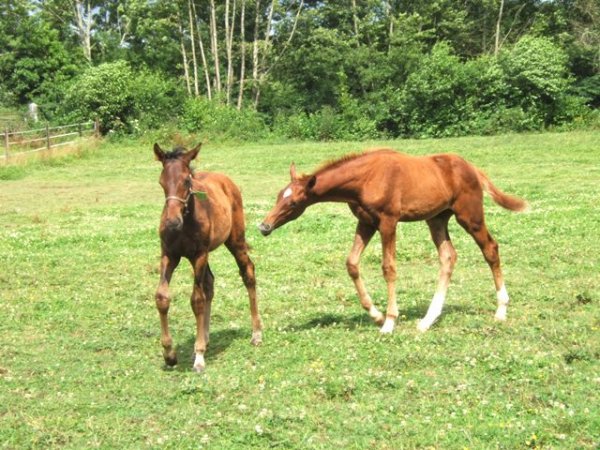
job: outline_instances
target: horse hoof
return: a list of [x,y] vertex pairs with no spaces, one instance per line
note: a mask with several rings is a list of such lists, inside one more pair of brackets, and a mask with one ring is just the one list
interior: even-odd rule
[[205,370],[205,366],[201,365],[195,365],[194,364],[193,369],[196,373],[201,373]]
[[426,322],[422,320],[418,322],[417,326],[417,330],[423,333],[429,330],[430,326],[430,324],[426,323]]
[[262,344],[262,334],[259,330],[258,332],[253,332],[252,336],[251,343],[253,346],[258,346]]
[[505,322],[506,320],[506,314],[502,314],[496,313],[494,317],[495,320],[499,322]]
[[169,367],[173,367],[177,365],[177,357],[175,354],[171,354],[169,355],[165,355],[164,358],[165,364]]
[[376,325],[380,326],[380,327],[384,325],[385,320],[385,316],[384,315],[380,315],[382,316],[373,319]]
[[382,334],[390,334],[394,331],[395,323],[394,319],[388,319],[390,318],[386,319],[383,325],[380,330],[381,335]]

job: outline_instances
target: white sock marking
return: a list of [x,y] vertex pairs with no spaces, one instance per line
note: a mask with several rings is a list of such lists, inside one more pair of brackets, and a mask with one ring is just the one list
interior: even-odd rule
[[377,320],[378,319],[380,319],[382,315],[380,311],[373,305],[370,306],[369,313],[370,317]]
[[203,354],[199,353],[196,353],[194,365],[194,369],[198,371],[202,371],[205,367],[205,362]]
[[500,289],[497,293],[498,307],[495,315],[495,319],[501,321],[506,321],[507,306],[509,302],[509,297],[505,285],[503,284]]
[[444,302],[445,302],[445,293],[441,292],[436,292],[433,298],[426,314],[419,322],[417,326],[418,330],[423,332],[428,330],[441,314]]
[[387,316],[383,325],[379,331],[383,334],[389,334],[393,332],[395,325],[395,319],[388,317]]

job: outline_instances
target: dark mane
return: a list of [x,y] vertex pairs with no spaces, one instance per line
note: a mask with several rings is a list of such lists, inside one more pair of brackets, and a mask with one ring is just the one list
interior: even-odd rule
[[167,160],[172,160],[180,158],[185,152],[186,154],[186,149],[180,146],[176,146],[172,151],[168,152],[165,153],[164,159]]

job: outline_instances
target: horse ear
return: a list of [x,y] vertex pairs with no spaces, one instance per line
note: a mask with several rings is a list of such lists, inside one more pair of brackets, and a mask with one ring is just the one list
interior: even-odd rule
[[309,191],[313,189],[316,184],[317,178],[316,180],[316,176],[312,175],[309,179],[306,186],[306,190]]
[[296,170],[295,164],[292,162],[290,166],[290,173],[291,181],[295,181],[297,179]]
[[163,162],[165,154],[163,150],[160,147],[158,143],[155,143],[153,148],[156,160]]
[[196,158],[199,152],[202,145],[202,143],[199,143],[198,145],[189,151],[186,155],[186,160],[187,158],[189,163],[190,162]]

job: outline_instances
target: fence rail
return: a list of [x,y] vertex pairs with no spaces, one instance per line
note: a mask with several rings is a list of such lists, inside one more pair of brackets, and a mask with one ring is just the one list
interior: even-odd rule
[[97,121],[57,126],[51,127],[47,125],[43,128],[14,132],[4,131],[4,152],[0,157],[6,161],[13,156],[37,152],[73,143],[77,138],[95,136],[99,135],[99,126]]

